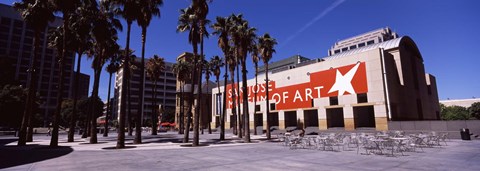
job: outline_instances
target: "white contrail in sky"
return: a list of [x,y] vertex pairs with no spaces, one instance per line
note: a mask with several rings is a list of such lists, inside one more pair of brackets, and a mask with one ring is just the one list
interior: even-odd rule
[[306,24],[296,32],[290,36],[281,44],[279,48],[283,47],[284,46],[289,43],[289,42],[295,38],[304,31],[319,20],[332,11],[338,6],[344,2],[346,1],[344,0],[336,0],[336,1],[329,6],[329,7],[324,10],[318,15],[309,22]]

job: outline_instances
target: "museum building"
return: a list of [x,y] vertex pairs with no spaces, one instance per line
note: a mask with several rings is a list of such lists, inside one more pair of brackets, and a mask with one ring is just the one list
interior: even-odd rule
[[[248,86],[246,94],[249,102],[250,127],[265,131],[267,119],[269,119],[271,127],[278,129],[317,129],[321,130],[336,129],[353,130],[357,129],[388,130],[388,121],[421,120],[439,120],[439,102],[435,77],[425,72],[422,55],[414,41],[408,36],[399,37],[388,28],[382,28],[337,42],[329,51],[329,56],[323,58],[308,60],[298,55],[293,57],[300,59],[287,65],[283,59],[282,66],[268,71],[269,83],[265,84],[265,73],[259,73],[257,87],[255,83],[255,77],[247,81]],[[212,127],[218,127],[220,114],[222,113],[223,93],[224,87],[212,89]],[[231,89],[231,85],[227,85],[227,107],[226,128],[230,127],[235,120],[232,114],[232,95],[237,94],[242,99],[243,92],[238,93]],[[270,111],[267,118],[266,109],[266,92],[268,88]],[[254,96],[258,97],[254,107]],[[274,61],[270,66],[276,66]]]

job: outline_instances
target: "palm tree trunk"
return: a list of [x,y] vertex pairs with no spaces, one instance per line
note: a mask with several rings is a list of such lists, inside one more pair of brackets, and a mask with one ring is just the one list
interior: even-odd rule
[[104,132],[103,137],[108,137],[108,131],[109,117],[111,116],[110,113],[111,111],[110,100],[111,86],[112,73],[109,73],[109,79],[107,101],[107,110],[105,118]]
[[90,127],[91,125],[90,132],[91,130],[90,137],[90,142],[91,144],[95,144],[98,142],[97,139],[97,125],[96,120],[97,116],[96,105],[96,101],[98,97],[99,85],[102,68],[100,65],[99,68],[94,69],[94,81],[92,95],[91,103],[89,104],[90,108]]
[[228,71],[228,66],[229,65],[225,64],[224,85],[223,98],[223,105],[222,112],[220,116],[220,140],[225,140],[225,119],[227,103],[227,89]]
[[142,26],[142,52],[140,68],[140,80],[139,95],[139,99],[138,103],[139,103],[137,111],[136,120],[136,124],[134,144],[140,144],[142,143],[141,136],[141,131],[142,133],[141,127],[143,111],[144,104],[143,106],[144,96],[144,85],[145,65],[145,47],[147,30],[145,26]]
[[[217,99],[217,95],[221,94],[220,93],[220,85],[219,80],[219,76],[220,75],[216,76],[217,85],[218,93],[215,97],[215,99],[214,99],[216,102],[216,112],[219,113],[217,105],[219,105]],[[219,120],[220,123],[222,119],[221,113],[219,118],[220,122]],[[216,122],[215,128],[219,127]],[[221,122],[220,125],[222,125]],[[213,92],[212,93],[213,95]]]
[[242,116],[240,102],[240,85],[239,72],[240,68],[237,63],[236,67],[237,77],[237,97],[236,95],[237,101],[237,115],[238,137],[241,138],[242,138],[243,134],[242,127]]
[[[58,135],[59,129],[58,120],[60,115],[61,109],[61,105],[63,100],[64,76],[64,69],[63,71],[64,65],[64,57],[65,51],[63,51],[61,56],[59,60],[59,72],[60,72],[58,88],[57,98],[57,102],[55,114],[53,118],[53,129],[50,143],[50,147],[57,147],[58,145]],[[65,41],[63,41],[63,42],[65,46]]]
[[231,95],[232,103],[232,109],[231,109],[234,120],[232,120],[230,121],[231,125],[232,128],[233,126],[233,134],[238,135],[237,130],[236,124],[237,122],[236,116],[237,118],[236,111],[236,101],[235,78],[235,67],[232,68],[234,69],[230,69],[231,75],[231,83],[232,97]]
[[152,105],[152,112],[151,116],[152,124],[152,131],[151,135],[157,135],[157,123],[156,118],[157,120],[157,114],[155,108],[156,110],[156,84],[157,82],[155,77],[153,80],[154,84],[152,90],[153,94]]
[[[84,124],[84,131],[81,137],[82,138],[87,138],[89,136],[90,132],[90,116],[88,113],[85,121]],[[88,100],[88,106],[89,106],[91,102],[92,104],[91,100],[91,96]]]
[[[256,110],[257,98],[258,86],[258,82],[257,78],[258,74],[258,65],[259,64],[255,63],[255,89],[252,88],[252,90],[254,93],[254,110],[253,115],[255,119]],[[254,135],[257,135],[257,128],[255,127],[257,127],[254,123]]]
[[191,76],[192,83],[191,90],[189,97],[189,103],[190,101],[189,107],[187,113],[187,123],[185,126],[185,131],[183,143],[187,143],[189,139],[189,132],[192,114],[192,109],[195,104],[194,103],[194,94],[195,84],[198,78],[196,77],[197,75],[197,63],[198,61],[197,44],[193,43],[192,46],[193,46],[194,58],[194,62],[193,60],[194,66],[193,73]]
[[20,128],[19,135],[18,146],[24,146],[28,140],[32,131],[27,132],[27,128],[30,129],[32,128],[31,119],[33,111],[33,104],[35,103],[36,89],[37,82],[36,73],[36,61],[38,57],[40,31],[39,30],[35,30],[34,45],[34,54],[32,59],[31,60],[29,71],[29,77],[30,81],[28,85],[28,92],[27,97],[26,104],[22,121],[21,130]]
[[246,142],[250,142],[250,137],[249,118],[248,101],[247,82],[247,76],[246,63],[244,59],[242,63],[242,80],[243,100],[243,104],[244,126],[244,131],[245,135],[244,140]]
[[[200,32],[200,55],[198,71],[198,75],[199,75],[197,79],[198,83],[197,101],[196,105],[195,110],[194,134],[192,147],[193,146],[198,146],[199,144],[199,132],[200,122],[201,124],[200,116],[202,112],[201,108],[202,88],[202,80],[203,62],[204,58],[203,45],[203,29],[201,29]],[[200,25],[203,25],[203,21],[202,19]],[[203,26],[199,27],[202,28],[202,27]]]
[[128,78],[127,90],[128,106],[128,112],[127,116],[128,120],[128,136],[133,136],[133,127],[132,118],[133,118],[131,110],[132,109],[131,98],[131,77]]
[[184,81],[181,82],[181,86],[180,103],[179,119],[178,126],[179,124],[178,130],[178,134],[183,134],[184,132]]
[[77,65],[76,73],[75,73],[74,77],[73,91],[74,89],[73,96],[73,103],[72,116],[71,114],[68,136],[68,142],[74,142],[74,138],[77,113],[77,109],[76,108],[78,99],[78,92],[79,76],[81,68],[80,67],[81,61],[81,57],[83,52],[78,52]]
[[[206,97],[208,98],[206,99],[207,103],[207,115],[208,123],[207,127],[208,125],[208,130],[209,134],[212,134],[211,126],[212,114],[210,109],[211,109],[210,101],[208,97],[211,97],[211,95]],[[209,77],[206,78],[207,88],[207,93],[205,94],[209,95]]]
[[[116,147],[117,149],[124,148],[125,146],[125,125],[126,105],[126,99],[127,93],[126,91],[122,91],[121,94],[120,110],[119,119],[119,128],[117,142]],[[129,76],[129,69],[127,64],[129,63],[129,54],[130,38],[130,34],[132,21],[127,21],[127,36],[126,43],[125,58],[123,68],[123,69],[122,90],[127,90],[126,89],[127,83],[127,79]]]
[[267,122],[266,120],[267,129],[266,131],[267,135],[267,139],[271,139],[270,124],[270,120],[269,116],[271,115],[269,113],[270,109],[269,98],[268,81],[269,83],[268,74],[268,63],[265,64],[266,70],[265,69],[266,79],[266,86],[265,84],[266,88],[266,114],[267,118],[266,116]]

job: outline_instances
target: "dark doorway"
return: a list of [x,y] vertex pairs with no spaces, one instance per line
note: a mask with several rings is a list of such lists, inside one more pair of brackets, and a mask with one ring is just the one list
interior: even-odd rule
[[271,112],[268,116],[268,118],[267,118],[270,122],[270,128],[271,130],[275,129],[279,129],[279,121],[278,112]]
[[362,106],[360,107],[353,107],[354,121],[355,129],[360,128],[375,128],[375,124],[374,107],[372,106]]
[[292,129],[296,129],[297,127],[297,115],[296,111],[288,111],[284,113],[284,118],[285,128],[287,131]]
[[318,118],[318,110],[314,109],[316,110],[305,110],[304,113],[304,122],[305,128],[310,127],[314,127],[318,128],[319,127]]
[[329,108],[331,109],[326,109],[327,119],[327,128],[344,128],[344,119],[343,108]]
[[236,117],[233,116],[235,115],[230,115],[230,128],[234,128],[232,127],[236,126]]
[[215,126],[216,128],[220,127],[220,117],[219,116],[215,116]]
[[255,113],[254,118],[254,126],[256,129],[256,135],[260,135],[263,134],[263,113]]

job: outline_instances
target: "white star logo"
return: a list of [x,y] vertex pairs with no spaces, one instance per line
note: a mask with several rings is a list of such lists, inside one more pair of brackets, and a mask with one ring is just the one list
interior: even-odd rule
[[361,63],[357,63],[353,68],[344,75],[343,76],[337,68],[336,73],[336,77],[334,85],[331,88],[328,93],[331,93],[335,91],[338,91],[338,95],[344,95],[345,92],[347,92],[351,94],[354,94],[355,92],[351,83],[352,80],[360,64]]

